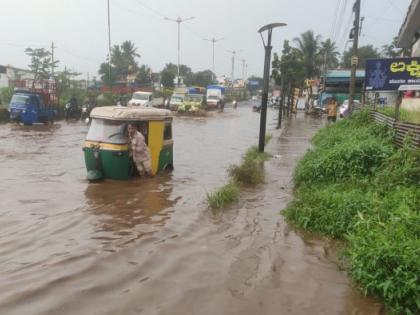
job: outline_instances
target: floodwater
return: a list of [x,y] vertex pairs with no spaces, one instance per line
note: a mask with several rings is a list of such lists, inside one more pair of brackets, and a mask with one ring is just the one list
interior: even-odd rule
[[268,130],[274,134],[268,149],[276,157],[265,163],[266,183],[259,188],[245,190],[239,203],[224,211],[214,212],[208,209],[205,202],[206,193],[224,184],[227,179],[226,168],[237,162],[248,147],[258,141],[259,114],[251,112],[250,103],[242,103],[236,111],[228,107],[224,113],[205,118],[174,118],[174,173],[143,181],[138,179],[124,182],[108,181],[98,184],[89,184],[86,180],[81,146],[87,130],[85,124],[60,122],[51,127],[35,126],[26,128],[4,124],[0,128],[0,314],[240,314],[381,314],[382,306],[374,300],[362,297],[336,263],[333,247],[327,242],[299,235],[288,226],[279,212],[292,199],[291,174],[297,160],[309,146],[309,137],[323,125],[322,121],[300,115],[291,119],[279,138],[279,132],[274,130],[276,112],[268,110]]

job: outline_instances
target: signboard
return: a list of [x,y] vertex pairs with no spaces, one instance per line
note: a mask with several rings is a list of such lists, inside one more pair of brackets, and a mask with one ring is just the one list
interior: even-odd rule
[[414,90],[420,90],[420,57],[413,57],[411,58],[376,59],[370,59],[366,60],[366,66],[365,87],[366,91],[388,91],[405,90],[409,89]]

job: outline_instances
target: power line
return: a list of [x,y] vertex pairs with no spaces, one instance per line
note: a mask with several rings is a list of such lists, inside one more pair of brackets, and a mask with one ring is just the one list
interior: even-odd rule
[[395,4],[392,0],[388,0],[388,3],[396,10],[400,13],[403,14],[403,11],[397,6]]
[[344,0],[343,7],[342,5],[339,17],[339,24],[337,25],[335,34],[334,39],[338,39],[339,34],[340,36],[342,25],[343,25],[343,21],[347,6],[348,0]]
[[339,9],[341,4],[341,0],[339,0],[336,4],[336,6],[334,12],[335,12],[334,15],[333,21],[331,27],[330,34],[330,38],[333,39],[335,30],[335,28],[337,21]]
[[152,12],[158,16],[162,18],[165,18],[165,15],[161,13],[157,10],[145,4],[139,0],[135,0],[139,5],[145,8],[151,12]]

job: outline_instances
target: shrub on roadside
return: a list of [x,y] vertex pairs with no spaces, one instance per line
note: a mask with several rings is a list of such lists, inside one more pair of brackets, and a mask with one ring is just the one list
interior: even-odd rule
[[349,246],[348,253],[351,263],[351,273],[354,278],[362,287],[364,292],[382,297],[391,308],[391,313],[400,314],[415,314],[420,308],[420,218],[419,212],[401,208],[392,212],[387,221],[379,221],[373,216],[360,216],[354,232],[349,237]]
[[239,165],[231,165],[228,170],[229,176],[236,182],[245,185],[254,186],[264,182],[264,174],[263,165],[254,160],[245,160]]
[[420,306],[420,149],[411,149],[407,147],[397,150],[392,145],[392,134],[383,126],[372,123],[367,123],[365,114],[361,113],[352,119],[342,121],[319,132],[314,139],[315,147],[299,162],[294,175],[296,186],[296,199],[283,213],[295,225],[333,238],[346,239],[348,243],[347,253],[351,266],[349,271],[365,292],[381,297],[392,313],[416,314]]
[[222,208],[229,204],[238,200],[239,198],[239,189],[235,183],[231,182],[211,193],[207,193],[207,201],[211,208],[216,209]]
[[297,193],[295,201],[285,210],[284,215],[297,225],[312,232],[320,233],[332,238],[344,239],[347,234],[353,231],[357,219],[358,213],[367,213],[373,208],[373,203],[371,195],[364,192],[361,188],[353,187],[349,188],[345,185],[337,184],[328,184],[317,188],[311,187],[306,187]]

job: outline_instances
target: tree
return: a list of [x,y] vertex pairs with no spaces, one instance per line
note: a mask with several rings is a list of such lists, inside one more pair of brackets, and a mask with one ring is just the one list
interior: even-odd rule
[[394,36],[392,43],[388,45],[383,45],[381,51],[381,57],[388,58],[395,58],[401,56],[403,52],[403,49],[399,48],[397,48],[398,42],[398,36],[396,36],[395,38]]
[[161,84],[166,88],[173,88],[174,86],[174,84],[175,74],[171,71],[167,69],[163,69],[161,72]]
[[300,58],[304,66],[305,76],[309,79],[314,77],[319,74],[320,69],[317,60],[319,46],[320,36],[314,34],[313,30],[309,30],[301,34],[300,38],[295,38],[294,41],[297,46],[297,51]]
[[252,77],[249,77],[247,81],[248,81],[247,88],[248,89],[251,91],[256,91],[262,89],[263,85],[263,78],[255,76],[250,76]]
[[110,83],[114,83],[117,81],[127,81],[130,74],[135,74],[138,70],[138,64],[135,58],[140,58],[140,54],[137,53],[137,49],[134,44],[130,41],[125,41],[120,45],[114,45],[111,50],[111,78],[109,78],[109,69],[108,62],[102,63],[98,72],[101,76],[102,80],[108,84]]
[[109,86],[109,85],[113,85],[117,80],[117,76],[115,67],[111,66],[107,63],[101,63],[100,68],[98,72],[100,74],[101,80],[104,83]]
[[140,66],[137,72],[137,75],[135,80],[136,84],[143,86],[147,86],[151,84],[152,82],[152,73],[151,68],[146,65],[141,65],[143,66]]
[[213,76],[213,72],[210,70],[203,70],[205,71],[200,71],[196,73],[194,73],[193,78],[193,85],[201,86],[205,87],[213,82],[212,78]]
[[[172,76],[174,80],[177,75],[178,71],[177,65],[176,65],[172,63],[167,63],[161,73],[161,83],[166,87],[170,87],[173,86],[173,82],[172,85],[165,85],[169,83],[168,79]],[[194,81],[194,75],[192,71],[188,66],[184,65],[181,64],[179,68],[180,68],[180,76],[183,77],[184,83],[187,85],[192,85]],[[163,79],[166,83],[162,82]]]
[[[357,54],[359,59],[357,67],[358,69],[362,69],[365,68],[365,63],[367,59],[374,58],[379,58],[380,54],[376,48],[375,48],[371,45],[365,45],[367,46],[362,46],[358,48]],[[341,65],[344,68],[351,68],[351,57],[353,53],[352,47],[348,49],[348,50],[344,52],[342,60]]]
[[331,69],[337,68],[339,64],[339,60],[338,59],[339,53],[337,50],[336,43],[331,40],[332,39],[328,39],[320,43],[320,45],[318,55],[318,63],[323,66],[322,67],[321,69],[322,71],[325,63],[326,68]]
[[30,48],[26,48],[25,51],[26,54],[31,57],[31,63],[29,67],[34,74],[34,80],[39,79],[48,79],[50,76],[50,71],[52,67],[57,67],[59,60],[52,62],[51,53],[43,48],[36,48],[34,49]]
[[[294,87],[302,87],[304,82],[305,76],[305,70],[303,61],[302,61],[300,52],[290,46],[289,41],[285,39],[283,47],[281,58],[275,52],[272,64],[272,76],[275,80],[277,85],[281,85],[281,81],[283,78],[283,87],[285,90],[288,86],[291,90]],[[283,94],[286,91],[282,91]]]

